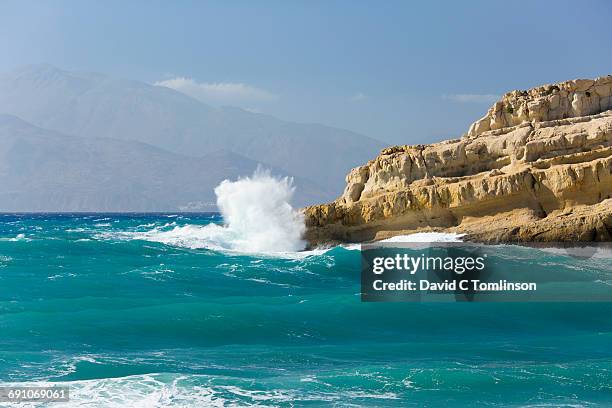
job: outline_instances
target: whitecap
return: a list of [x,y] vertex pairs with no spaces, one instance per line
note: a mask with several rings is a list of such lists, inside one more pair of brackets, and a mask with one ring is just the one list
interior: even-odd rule
[[421,233],[417,233],[406,235],[400,235],[379,241],[377,242],[419,242],[423,243],[432,242],[462,242],[461,238],[466,234],[449,233],[433,232],[423,232]]
[[16,242],[23,241],[31,241],[31,239],[27,238],[25,234],[24,233],[20,233],[15,236],[16,237],[8,238],[0,238],[0,241]]
[[[142,240],[191,249],[207,249],[220,251],[269,256],[292,257],[306,246],[302,238],[305,228],[303,215],[290,205],[294,190],[292,179],[286,177],[282,178],[272,176],[268,171],[257,169],[253,175],[233,181],[225,180],[216,187],[217,204],[221,211],[225,225],[213,224],[203,225],[185,224],[187,225],[168,224],[145,231],[99,232],[95,238],[108,239]],[[315,254],[316,252],[297,255],[301,257]]]

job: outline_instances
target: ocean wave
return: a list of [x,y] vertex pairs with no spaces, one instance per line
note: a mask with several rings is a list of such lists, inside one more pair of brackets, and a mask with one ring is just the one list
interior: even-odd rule
[[26,237],[27,236],[23,233],[20,233],[15,236],[16,237],[4,238],[0,238],[0,241],[16,242],[23,241],[27,241],[25,242],[31,241],[31,239]]
[[585,245],[581,246],[577,243],[570,243],[570,245],[563,246],[562,242],[559,247],[535,247],[540,251],[560,256],[570,256],[574,258],[581,259],[597,258],[604,259],[608,259],[612,258],[612,247],[608,245],[601,245],[597,243],[584,243]]
[[[126,407],[141,408],[167,408],[181,407],[274,406],[291,403],[297,401],[324,404],[342,401],[344,403],[354,400],[395,400],[399,397],[393,392],[380,392],[356,390],[318,390],[306,391],[292,388],[282,389],[260,389],[249,387],[235,379],[202,375],[189,375],[166,373],[148,374],[88,380],[64,381],[58,382],[44,381],[13,383],[0,383],[0,386],[49,387],[68,386],[70,401],[61,403],[63,407],[89,407],[112,408]],[[32,408],[42,406],[38,403],[26,403],[4,405],[8,407]]]
[[228,254],[253,256],[259,258],[274,258],[297,259],[323,255],[335,249],[341,249],[349,251],[357,251],[361,249],[361,244],[343,244],[335,246],[316,248],[309,250],[283,251],[259,251],[249,249],[244,239],[227,227],[213,223],[204,225],[191,224],[179,225],[173,223],[160,226],[144,231],[98,231],[92,237],[97,240],[128,241],[135,240],[159,243],[174,247],[190,249],[204,249]]
[[[155,227],[146,231],[108,231],[95,233],[95,238],[106,240],[139,240],[160,243],[171,246],[192,249],[206,249],[220,252],[258,256],[260,257],[301,258],[323,255],[335,249],[339,248],[349,251],[360,251],[362,244],[358,243],[316,248],[309,250],[296,250],[292,251],[282,250],[260,250],[252,249],[250,242],[237,232],[228,227],[212,223],[205,225],[188,224],[184,225],[176,225],[176,222]],[[424,243],[431,242],[461,242],[462,234],[428,232],[406,235],[402,235],[383,240],[378,242],[420,242]]]
[[270,250],[258,250],[257,246],[253,247],[249,239],[245,238],[235,231],[228,227],[215,224],[199,225],[187,224],[180,226],[173,226],[170,230],[166,227],[157,227],[147,231],[122,232],[97,234],[102,238],[140,240],[165,244],[171,246],[192,249],[205,249],[232,254],[251,255],[261,257],[300,258],[321,255],[334,248],[316,249],[306,251]]
[[[164,226],[145,231],[104,231],[96,233],[96,238],[107,239],[134,239],[162,243],[168,245],[193,249],[208,249],[218,251],[229,251],[248,254],[263,254],[281,256],[298,252],[306,246],[302,238],[305,227],[302,215],[289,204],[294,191],[291,178],[275,178],[268,172],[258,169],[252,176],[233,181],[225,180],[216,187],[217,202],[226,224],[222,226],[214,223],[203,225],[174,225],[170,230]],[[177,220],[182,217],[167,215]],[[95,224],[99,227],[109,225],[105,224]]]
[[466,234],[449,233],[433,232],[423,232],[421,233],[417,233],[405,235],[400,235],[379,241],[380,242],[387,242],[391,243],[396,242],[401,243],[405,242],[412,243],[445,242],[462,242],[461,238]]

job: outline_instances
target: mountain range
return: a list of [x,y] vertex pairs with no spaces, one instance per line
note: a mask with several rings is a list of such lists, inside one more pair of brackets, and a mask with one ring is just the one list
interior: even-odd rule
[[31,65],[0,75],[0,179],[0,211],[147,211],[214,210],[214,187],[223,179],[249,175],[259,165],[279,175],[293,177],[296,185],[296,205],[304,205],[331,199],[342,191],[345,174],[353,167],[375,154],[385,145],[381,142],[346,130],[315,124],[294,123],[232,107],[214,108],[175,90],[138,81],[112,78],[103,74],[65,71],[49,65]]

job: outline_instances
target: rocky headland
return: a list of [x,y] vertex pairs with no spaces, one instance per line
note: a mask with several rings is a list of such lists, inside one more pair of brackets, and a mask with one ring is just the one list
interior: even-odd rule
[[465,233],[468,240],[487,242],[572,241],[612,241],[612,75],[593,79],[579,79],[508,93],[492,106],[484,117],[475,122],[461,138],[428,145],[406,145],[386,148],[375,158],[364,165],[353,169],[346,177],[347,185],[341,197],[330,203],[308,207],[303,210],[307,226],[306,239],[313,245],[331,242],[356,242],[382,239],[397,235],[428,231]]

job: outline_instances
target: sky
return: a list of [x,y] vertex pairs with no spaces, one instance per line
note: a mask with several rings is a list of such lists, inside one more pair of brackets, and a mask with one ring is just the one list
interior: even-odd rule
[[417,144],[458,137],[504,92],[563,80],[612,74],[612,3],[607,1],[419,1],[240,1],[56,1],[0,0],[0,73],[32,63],[48,63],[63,69],[98,72],[121,78],[135,79],[180,90],[213,106],[231,105],[293,121],[319,123],[352,130],[392,144]]

